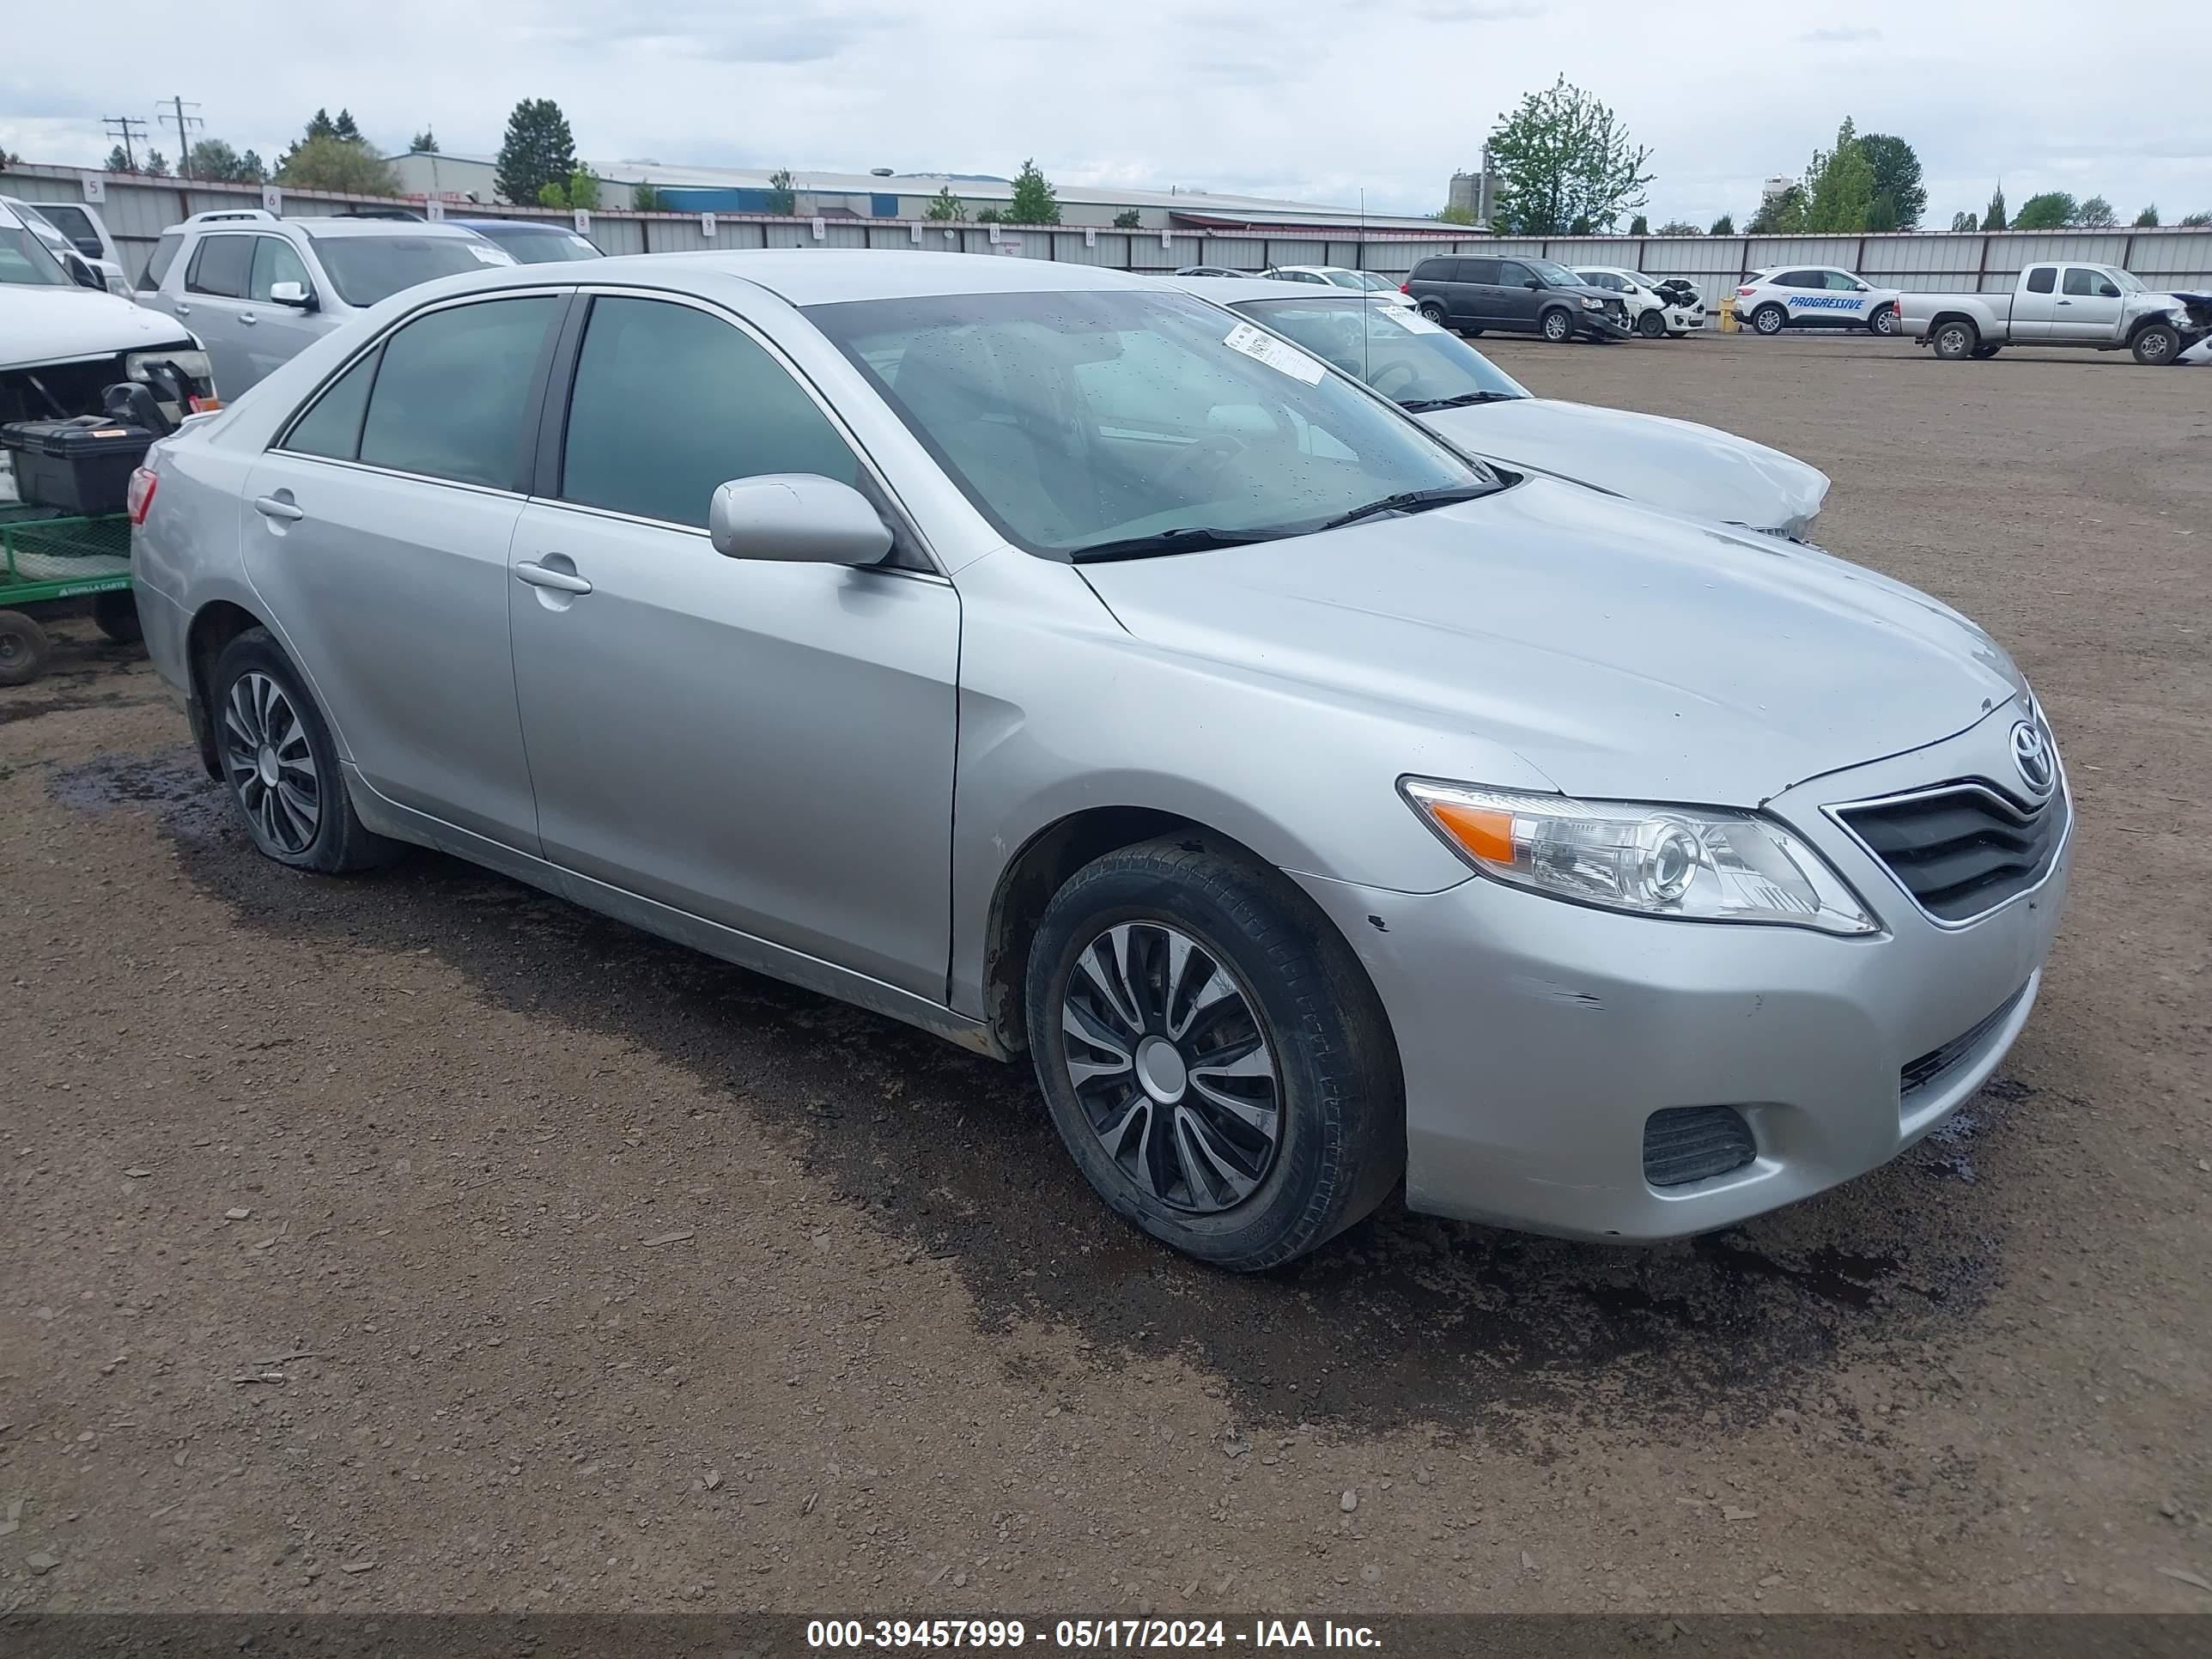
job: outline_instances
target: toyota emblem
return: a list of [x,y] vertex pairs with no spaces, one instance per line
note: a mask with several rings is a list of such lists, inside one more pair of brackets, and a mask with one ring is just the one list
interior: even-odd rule
[[2055,760],[2049,736],[2038,721],[2022,720],[2012,726],[2010,745],[2016,769],[2030,792],[2039,799],[2049,794],[2055,782]]

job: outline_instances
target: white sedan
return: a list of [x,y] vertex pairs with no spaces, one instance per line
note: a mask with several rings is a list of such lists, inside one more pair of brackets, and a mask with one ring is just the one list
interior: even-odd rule
[[1789,327],[1863,327],[1875,334],[1891,335],[1899,331],[1899,290],[1873,287],[1854,273],[1836,267],[1769,267],[1750,272],[1735,289],[1734,313],[1759,335],[1774,336]]
[[1623,267],[1574,267],[1572,270],[1586,283],[1621,296],[1632,329],[1644,338],[1680,337],[1704,328],[1705,321],[1705,306],[1695,287],[1680,278],[1660,279]]
[[1416,302],[1398,286],[1375,273],[1337,266],[1312,264],[1271,267],[1257,275],[1265,279],[1334,287],[1367,294],[1412,309]]

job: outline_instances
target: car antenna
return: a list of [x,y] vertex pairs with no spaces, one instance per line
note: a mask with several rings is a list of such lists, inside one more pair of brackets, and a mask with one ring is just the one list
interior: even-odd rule
[[[1360,333],[1362,367],[1361,376],[1363,382],[1371,384],[1370,332],[1371,307],[1375,303],[1370,292],[1363,288],[1361,291]],[[1358,269],[1364,273],[1368,246],[1368,232],[1364,210],[1364,191],[1363,185],[1358,190],[1359,240],[1358,246]]]

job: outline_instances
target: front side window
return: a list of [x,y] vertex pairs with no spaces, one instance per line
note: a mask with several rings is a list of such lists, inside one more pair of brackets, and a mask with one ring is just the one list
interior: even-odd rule
[[[660,301],[601,297],[593,301],[576,367],[568,412],[560,493],[563,501],[703,529],[715,489],[730,480],[774,473],[817,473],[854,486],[861,482],[859,459],[817,404],[764,347],[738,326],[696,307]],[[667,418],[641,418],[657,410]]]
[[1318,295],[1314,299],[1246,301],[1235,307],[1411,410],[1424,411],[1450,406],[1524,398],[1531,394],[1459,337],[1404,307]]
[[275,236],[263,235],[254,238],[255,246],[250,276],[250,299],[265,303],[273,302],[272,289],[277,283],[297,283],[304,291],[312,289],[306,265],[289,240]]
[[0,208],[0,284],[27,286],[71,286],[71,277],[44,245],[27,229],[16,223],[4,208]]
[[1180,293],[1081,290],[933,296],[817,305],[805,313],[867,379],[979,511],[1012,540],[1030,550],[1063,558],[1133,556],[1229,539],[1255,541],[1304,533],[1401,495],[1481,491],[1498,481],[1298,349]]
[[339,296],[347,305],[357,308],[371,307],[403,289],[445,276],[515,263],[509,256],[476,236],[318,235],[315,251]]
[[1522,286],[1534,279],[1534,273],[1528,266],[1515,261],[1505,261],[1501,263],[1501,281],[1507,287]]
[[183,242],[183,234],[176,230],[163,233],[137,285],[140,291],[149,292],[159,289]]
[[1830,270],[1824,273],[1826,287],[1830,290],[1846,291],[1856,291],[1863,286],[1856,277],[1850,274],[1839,271]]
[[1573,287],[1580,285],[1580,279],[1564,266],[1549,260],[1539,258],[1527,261],[1528,270],[1547,287]]
[[537,365],[566,301],[554,296],[529,296],[458,306],[430,313],[402,327],[385,343],[362,428],[358,458],[365,464],[447,480],[512,489],[520,484],[535,429],[530,393]]
[[2029,271],[2027,284],[2027,291],[2039,294],[2050,294],[2055,291],[2057,270],[2055,267],[2035,267]]
[[243,298],[246,293],[254,237],[243,234],[219,234],[204,237],[187,272],[186,289],[193,294],[214,297]]

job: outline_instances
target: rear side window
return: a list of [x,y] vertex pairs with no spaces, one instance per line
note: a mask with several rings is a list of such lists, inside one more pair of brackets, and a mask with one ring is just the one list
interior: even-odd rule
[[222,234],[205,237],[196,252],[187,274],[186,289],[191,293],[217,297],[243,298],[246,293],[254,237],[240,234]]
[[1457,261],[1443,258],[1429,258],[1421,261],[1413,271],[1411,281],[1444,282],[1455,280]]
[[2029,271],[2027,285],[2027,291],[2040,294],[2048,294],[2054,291],[2056,278],[2056,267],[2037,267]]
[[728,480],[780,472],[817,473],[850,485],[860,482],[858,458],[808,394],[766,349],[738,327],[695,307],[662,301],[604,297],[594,301],[578,360],[567,426],[560,497],[565,501],[692,527],[705,527],[714,489]]
[[1499,262],[1492,258],[1462,258],[1459,263],[1458,281],[1496,285],[1500,280]]
[[1774,285],[1796,289],[1820,289],[1825,286],[1822,275],[1819,271],[1801,270],[1784,272],[1773,278]]
[[162,234],[137,285],[140,291],[152,291],[159,289],[182,245],[183,236],[181,232],[171,231]]
[[[531,393],[535,374],[565,301],[552,295],[477,302],[434,312],[401,328],[386,343],[362,431],[359,458],[364,463],[433,477],[504,489],[519,487],[534,427]],[[653,404],[641,401],[624,412],[634,422]]]
[[380,353],[373,349],[332,383],[293,428],[281,447],[293,452],[350,461],[358,458],[362,428]]

